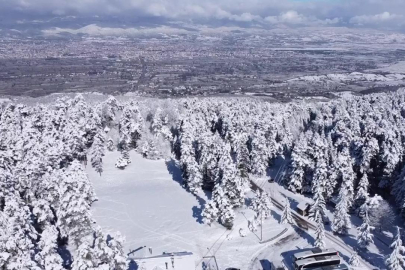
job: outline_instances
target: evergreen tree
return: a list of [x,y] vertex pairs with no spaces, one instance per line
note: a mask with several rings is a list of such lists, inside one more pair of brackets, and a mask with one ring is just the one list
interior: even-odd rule
[[350,217],[348,213],[349,203],[347,195],[347,191],[345,187],[343,185],[340,189],[339,194],[338,200],[339,200],[336,206],[334,213],[334,218],[332,224],[332,230],[336,233],[341,234],[343,235],[348,233],[348,231],[351,227]]
[[100,174],[100,176],[103,171],[103,157],[105,154],[105,140],[104,136],[102,132],[98,132],[94,138],[93,145],[92,145],[90,153],[91,157],[91,163],[96,172]]
[[256,218],[259,220],[263,218],[266,219],[271,215],[271,210],[273,206],[271,200],[269,196],[266,192],[262,192],[258,190],[258,191],[255,192],[255,197],[252,201],[251,208],[255,213]]
[[295,224],[295,223],[292,216],[289,201],[287,197],[285,200],[285,204],[284,206],[282,215],[280,223],[283,224],[288,224],[292,225]]
[[316,231],[316,237],[314,245],[319,248],[324,249],[325,247],[325,231],[322,216],[318,216],[316,220],[316,226],[317,224]]
[[349,152],[349,150],[347,147],[343,149],[338,158],[339,170],[342,181],[342,187],[344,187],[346,191],[345,198],[346,198],[347,208],[351,207],[354,199],[354,173],[352,163],[352,159]]
[[216,221],[218,217],[218,210],[215,202],[213,201],[211,201],[206,204],[202,214],[203,220],[204,223],[210,225],[212,224],[212,222]]
[[316,181],[314,193],[314,197],[313,198],[315,202],[314,203],[311,207],[309,212],[309,216],[310,220],[317,221],[319,216],[322,219],[322,221],[326,211],[326,204],[323,195],[323,189],[321,185],[321,180],[319,177]]
[[405,248],[402,246],[402,242],[399,227],[397,227],[397,233],[396,233],[394,242],[391,245],[392,253],[386,258],[385,263],[387,267],[388,270],[402,270],[405,265],[405,259],[403,253],[405,252]]
[[103,269],[126,270],[128,266],[127,265],[127,260],[124,254],[122,243],[123,239],[119,233],[115,236],[106,235],[102,232],[100,228],[96,228],[93,234],[92,243],[87,242],[83,242],[78,248],[76,252],[75,261],[73,262],[72,269],[74,270],[97,269]]
[[259,175],[263,175],[266,173],[267,165],[268,167],[269,153],[266,144],[265,137],[263,131],[259,129],[255,133],[252,141],[251,162],[252,169],[252,173]]
[[374,227],[370,225],[370,222],[368,214],[368,210],[366,210],[365,215],[363,219],[363,224],[358,228],[357,243],[358,243],[360,247],[365,248],[370,244],[373,243],[373,235],[371,232],[374,228]]
[[61,257],[57,252],[58,244],[57,246],[58,232],[54,225],[48,225],[41,234],[41,239],[38,244],[38,248],[41,249],[39,253],[35,255],[36,261],[40,264],[43,269],[48,270],[62,270],[64,269],[62,265],[63,261]]
[[358,206],[360,206],[364,204],[367,200],[369,196],[368,192],[368,188],[369,184],[367,175],[368,174],[364,173],[359,183],[356,194],[355,199],[355,204]]
[[221,224],[228,228],[232,228],[235,216],[232,206],[224,190],[220,184],[217,184],[214,189],[213,196],[213,198],[216,204],[218,210],[218,214],[219,220]]

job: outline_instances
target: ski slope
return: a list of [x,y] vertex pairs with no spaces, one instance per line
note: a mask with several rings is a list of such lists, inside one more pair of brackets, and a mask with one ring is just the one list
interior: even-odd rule
[[[99,200],[92,205],[92,215],[105,232],[119,232],[126,237],[125,251],[129,252],[141,248],[130,256],[139,257],[150,256],[148,248],[152,248],[152,255],[159,255],[165,252],[172,252],[191,251],[197,256],[196,269],[201,269],[202,260],[204,256],[215,256],[220,270],[229,267],[237,267],[241,269],[247,269],[254,255],[265,246],[259,243],[260,231],[255,234],[248,231],[248,221],[253,215],[252,211],[246,208],[240,209],[237,213],[233,230],[228,230],[217,224],[210,226],[202,224],[201,217],[202,204],[208,199],[203,193],[200,198],[193,196],[181,186],[181,173],[172,163],[161,160],[156,161],[144,159],[138,154],[131,152],[131,164],[124,170],[117,170],[114,165],[119,156],[119,152],[107,152],[104,161],[104,171],[100,177],[91,167],[87,165],[87,170]],[[268,239],[278,234],[287,227],[278,223],[279,214],[274,211],[274,217],[264,222],[263,239]],[[239,232],[241,228],[247,232],[247,237],[241,237]]]

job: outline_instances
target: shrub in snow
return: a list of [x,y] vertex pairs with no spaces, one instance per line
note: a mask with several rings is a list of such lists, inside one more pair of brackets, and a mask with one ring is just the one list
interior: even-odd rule
[[123,157],[119,157],[116,163],[115,162],[115,167],[121,169],[125,169],[131,162],[130,160]]
[[355,267],[361,266],[360,265],[360,263],[359,258],[357,252],[354,252],[351,257],[349,261],[350,266]]
[[108,138],[107,143],[107,147],[108,151],[114,151],[116,147],[115,148],[115,144],[112,138]]
[[252,220],[248,221],[248,227],[251,232],[253,232],[257,231],[258,222],[256,218],[255,218]]

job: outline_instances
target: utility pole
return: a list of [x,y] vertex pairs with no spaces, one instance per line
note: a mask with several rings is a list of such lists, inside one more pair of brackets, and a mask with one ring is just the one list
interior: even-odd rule
[[261,241],[263,241],[263,213],[261,213]]

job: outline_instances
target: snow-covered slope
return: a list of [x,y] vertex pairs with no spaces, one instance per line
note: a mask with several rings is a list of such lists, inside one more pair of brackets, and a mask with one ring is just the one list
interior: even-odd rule
[[385,75],[377,74],[354,72],[350,73],[344,74],[332,74],[322,75],[304,76],[296,78],[289,80],[289,82],[297,81],[316,82],[324,82],[329,81],[345,83],[350,82],[359,82],[363,81],[376,82],[385,82],[403,80],[405,79],[405,74],[389,74]]
[[[106,233],[119,231],[126,237],[125,250],[127,252],[146,246],[146,249],[135,252],[132,256],[137,257],[149,256],[148,247],[152,248],[153,255],[159,255],[163,252],[192,251],[197,257],[196,265],[200,263],[203,256],[210,256],[215,255],[220,269],[228,267],[235,267],[246,269],[255,253],[263,247],[259,242],[258,236],[247,231],[247,218],[253,215],[249,209],[242,209],[237,215],[233,231],[215,223],[210,227],[201,223],[200,217],[201,207],[199,200],[182,188],[179,182],[181,178],[180,172],[171,162],[167,163],[163,160],[152,161],[143,158],[138,154],[131,152],[132,163],[124,170],[117,170],[114,165],[119,156],[119,152],[108,152],[105,158],[104,171],[101,177],[88,165],[88,172],[99,200],[92,205],[93,216]],[[268,239],[282,231],[285,227],[272,218],[265,222],[263,239]],[[240,227],[248,233],[247,237],[240,237],[239,232]],[[205,196],[201,200],[206,200]]]

